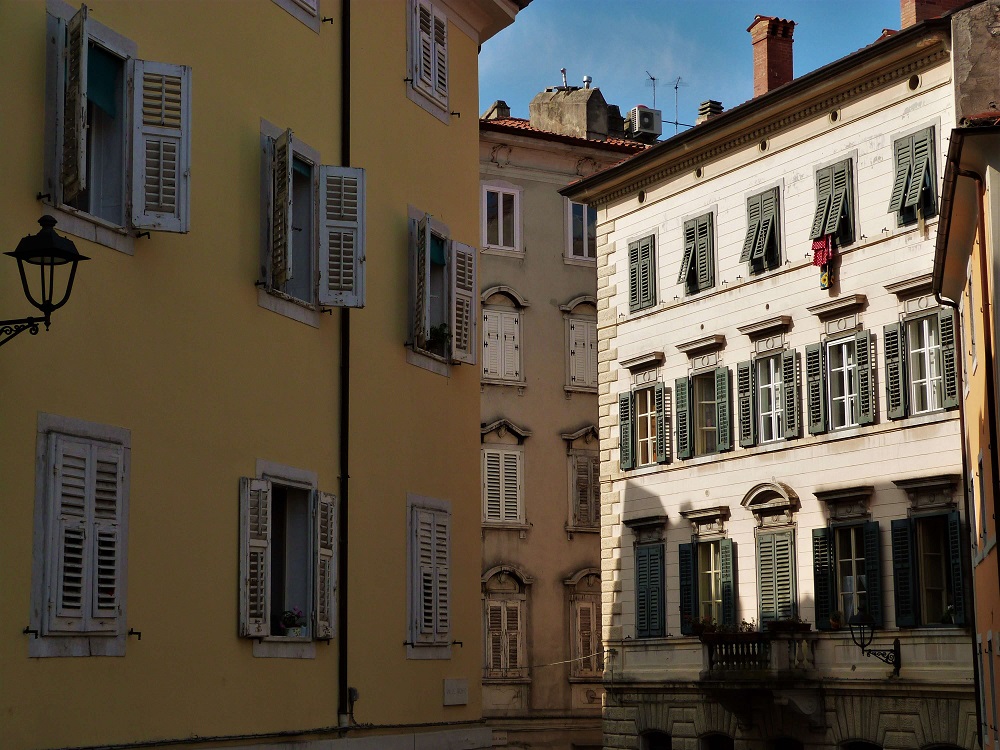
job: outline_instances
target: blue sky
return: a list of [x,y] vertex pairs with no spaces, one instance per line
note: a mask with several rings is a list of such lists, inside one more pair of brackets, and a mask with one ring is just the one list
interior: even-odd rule
[[655,106],[663,111],[664,137],[674,134],[675,104],[674,83],[679,76],[677,120],[693,125],[699,102],[716,98],[728,109],[753,97],[751,39],[746,30],[756,14],[777,16],[795,21],[793,52],[796,78],[873,42],[885,28],[900,28],[900,0],[534,0],[514,23],[483,45],[480,55],[480,115],[498,98],[507,102],[514,116],[527,117],[529,100],[546,86],[561,85],[560,68],[566,67],[569,85],[581,85],[583,75],[591,75],[607,101],[620,106],[623,114],[638,104],[653,106],[653,89],[646,72],[657,78]]

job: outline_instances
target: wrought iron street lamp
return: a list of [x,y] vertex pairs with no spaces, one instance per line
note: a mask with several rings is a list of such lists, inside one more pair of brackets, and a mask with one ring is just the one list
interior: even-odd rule
[[868,648],[874,637],[876,630],[875,620],[868,612],[856,614],[849,618],[848,624],[853,642],[861,649],[863,655],[872,656],[893,667],[894,673],[898,677],[901,665],[900,639],[895,637],[892,650],[874,650]]
[[[51,320],[51,313],[65,304],[70,297],[78,263],[90,259],[78,252],[73,242],[57,234],[54,229],[56,221],[51,215],[44,215],[37,221],[42,227],[37,234],[24,237],[19,243],[15,251],[6,253],[17,260],[23,291],[29,302],[42,313],[42,317],[30,317],[0,321],[0,345],[4,344],[27,329],[33,335],[37,334],[41,323],[48,330]],[[67,266],[68,270],[56,271],[56,267]]]

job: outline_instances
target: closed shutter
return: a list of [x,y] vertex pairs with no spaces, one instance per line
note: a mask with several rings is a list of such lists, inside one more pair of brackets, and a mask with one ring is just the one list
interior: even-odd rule
[[750,260],[757,242],[757,238],[760,232],[761,220],[761,194],[748,198],[747,203],[747,229],[739,262],[747,262]]
[[670,427],[671,411],[671,391],[661,382],[657,382],[654,393],[656,416],[656,455],[658,464],[669,464],[672,459],[672,451]]
[[93,599],[87,630],[91,632],[123,632],[119,600],[121,589],[123,568],[122,527],[123,484],[122,449],[117,446],[94,444],[91,449],[94,476],[93,507],[93,555],[94,567],[92,581]]
[[787,350],[781,353],[782,398],[784,430],[784,440],[799,438],[801,421],[801,402],[799,390],[799,356],[796,350]]
[[689,635],[694,632],[694,625],[699,621],[698,594],[695,578],[694,561],[696,552],[694,543],[683,543],[678,545],[678,565],[679,573],[678,577],[680,608],[681,634]]
[[136,60],[134,74],[132,181],[132,225],[139,229],[187,233],[189,229],[191,87],[191,71],[190,67],[140,60]]
[[522,665],[521,648],[522,631],[520,605],[519,601],[506,601],[505,605],[504,634],[506,657],[506,669],[510,672],[515,672],[521,669]]
[[517,521],[521,519],[521,487],[522,486],[520,452],[514,451],[505,451],[501,453],[502,459],[502,515],[504,520],[511,521]]
[[520,380],[520,313],[513,311],[505,311],[500,313],[501,362],[500,378],[508,380]]
[[730,372],[728,367],[720,367],[715,370],[715,387],[717,422],[717,447],[719,451],[727,451],[732,449],[731,409],[730,400]]
[[315,522],[316,544],[316,556],[314,578],[316,587],[315,604],[315,638],[320,639],[333,637],[336,612],[336,576],[335,565],[336,539],[336,499],[332,494],[317,492],[316,497]]
[[630,313],[640,309],[640,295],[639,291],[640,267],[640,255],[639,251],[640,243],[638,241],[629,243],[628,249],[629,253],[629,303]]
[[966,625],[965,591],[964,586],[963,564],[965,553],[962,543],[962,522],[958,511],[950,511],[948,515],[948,540],[951,593],[954,611],[952,616],[954,625]]
[[808,430],[809,434],[820,434],[826,432],[826,388],[825,349],[822,344],[812,344],[806,346],[806,374]]
[[599,618],[599,612],[594,602],[579,600],[575,603],[578,632],[577,648],[578,652],[577,671],[584,673],[593,673],[601,670],[600,638],[597,631]]
[[91,574],[88,562],[92,558],[88,548],[88,522],[91,517],[92,494],[88,474],[90,459],[90,448],[88,444],[60,436],[51,439],[55,462],[52,500],[53,518],[52,538],[54,542],[54,558],[50,562],[52,572],[48,587],[49,596],[46,632],[83,632],[87,626],[87,614]]
[[654,245],[654,239],[652,235],[641,240],[639,244],[639,277],[638,281],[639,291],[638,307],[642,309],[652,306],[656,301],[656,291]]
[[594,489],[596,456],[576,454],[572,456],[574,496],[574,526],[583,527],[589,527],[594,525],[597,518],[595,511],[595,506],[597,499],[597,493]]
[[695,290],[698,286],[688,283],[692,264],[695,260],[697,252],[697,245],[698,225],[697,220],[689,220],[684,223],[684,249],[677,283],[687,285],[688,292]]
[[833,181],[832,166],[817,170],[816,179],[817,203],[813,221],[809,235],[811,239],[816,239],[828,233],[826,230],[833,189]]
[[341,307],[365,307],[365,210],[366,202],[365,173],[363,169],[323,165],[320,170],[320,186],[319,203],[321,215],[318,258],[320,278],[318,299],[320,304]]
[[959,403],[958,372],[958,363],[956,343],[956,330],[954,309],[948,308],[941,308],[938,313],[939,330],[940,336],[943,385],[943,393],[942,406],[947,409],[957,407]]
[[415,223],[413,236],[414,240],[414,266],[415,276],[413,282],[413,342],[419,349],[426,349],[428,340],[430,336],[430,266],[431,239],[430,215],[426,215]]
[[911,528],[912,524],[909,519],[896,519],[891,521],[891,535],[896,623],[896,627],[914,627],[917,623],[917,608],[916,581],[914,561],[914,547]]
[[270,635],[271,586],[270,580],[271,564],[271,483],[266,479],[240,478],[241,529],[240,600],[240,636],[251,638],[262,638]]
[[855,333],[855,381],[858,390],[857,397],[858,425],[864,425],[874,424],[875,419],[875,412],[873,378],[871,359],[871,337],[869,331],[865,330]]
[[500,312],[493,310],[483,310],[484,336],[483,376],[487,378],[499,378],[502,349],[500,334]]
[[569,325],[570,349],[569,353],[570,361],[570,384],[578,386],[583,386],[587,384],[587,331],[584,321],[571,319]]
[[492,600],[486,599],[487,671],[490,676],[505,676],[510,677],[522,667],[521,646],[522,631],[520,607],[520,602],[515,600]]
[[493,521],[502,520],[502,461],[500,452],[493,450],[484,450],[482,456],[483,466],[482,470],[483,478],[483,506],[484,520]]
[[907,407],[907,390],[905,386],[905,338],[903,334],[903,326],[898,322],[884,327],[883,334],[883,344],[885,364],[887,415],[889,419],[900,419],[906,417]]
[[643,638],[652,637],[661,637],[664,633],[663,586],[663,556],[664,548],[661,543],[636,546],[637,637]]
[[795,596],[793,531],[759,535],[758,540],[758,578],[760,589],[760,619],[762,623],[777,619],[787,619],[796,615]]
[[816,614],[816,629],[825,630],[830,629],[830,613],[838,609],[836,579],[835,554],[833,532],[827,527],[812,529],[812,540],[814,588]]
[[293,138],[291,129],[272,141],[270,201],[271,220],[270,233],[270,282],[273,287],[278,287],[293,278],[292,253],[292,192]]
[[933,142],[933,129],[928,129],[912,136],[912,176],[909,182],[903,204],[903,208],[919,207],[923,191],[930,188],[930,180],[932,176],[932,169],[931,165]]
[[761,624],[778,618],[777,609],[775,575],[775,534],[764,534],[757,537],[759,604]]
[[912,137],[900,138],[894,142],[895,170],[893,185],[888,212],[893,213],[899,213],[903,207],[913,166]]
[[87,6],[83,5],[68,23],[64,65],[65,77],[61,165],[60,181],[62,202],[70,203],[87,187],[87,84],[89,39]]
[[505,652],[504,645],[504,602],[486,600],[486,626],[487,638],[486,649],[487,671],[499,674],[504,668],[504,656]]
[[737,404],[739,439],[740,447],[751,447],[755,445],[756,439],[756,424],[754,414],[754,407],[753,361],[745,361],[737,364]]
[[439,100],[443,103],[447,102],[448,92],[448,59],[447,36],[447,19],[435,9],[434,18],[434,91]]
[[877,626],[882,627],[883,623],[881,564],[881,540],[879,523],[875,521],[866,521],[863,526],[867,600],[868,611]]
[[733,540],[725,538],[720,540],[720,579],[722,590],[722,624],[732,626],[736,625],[736,605],[737,601],[736,580],[736,546]]
[[712,229],[712,215],[708,214],[697,219],[697,249],[696,258],[698,287],[699,291],[712,287],[714,283],[714,239]]
[[600,455],[595,455],[590,457],[591,485],[591,497],[592,501],[591,512],[591,521],[592,525],[601,526],[601,496],[600,473]]
[[435,625],[435,642],[447,644],[450,634],[450,517],[447,513],[439,511],[434,513],[434,549],[433,553],[434,567]]
[[476,346],[477,342],[475,321],[476,257],[476,249],[470,246],[453,240],[451,244],[451,288],[452,300],[450,326],[452,341],[451,356],[454,361],[474,365],[476,361]]
[[689,459],[693,454],[693,445],[691,420],[692,414],[689,407],[690,399],[690,378],[685,377],[676,379],[674,393],[676,413],[677,455],[678,459]]
[[[853,241],[853,208],[851,198],[852,187],[851,170],[851,160],[847,159],[831,167],[832,173],[832,196],[830,209],[823,234],[836,234],[841,245],[846,245]],[[841,231],[842,223],[846,220],[847,226]]]
[[620,457],[620,469],[624,471],[635,467],[634,424],[633,411],[634,406],[632,392],[619,394]]

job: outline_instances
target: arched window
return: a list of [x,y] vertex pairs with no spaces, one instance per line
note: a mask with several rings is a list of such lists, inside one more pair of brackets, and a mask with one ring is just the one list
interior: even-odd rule
[[786,737],[774,739],[770,745],[770,750],[804,750],[803,743],[795,739]]
[[482,580],[485,646],[484,678],[491,680],[520,679],[527,676],[526,631],[527,587],[531,580],[509,566],[500,566],[487,571]]
[[672,746],[670,734],[658,731],[650,731],[642,734],[640,738],[640,750],[671,750]]
[[524,380],[522,350],[522,313],[528,305],[527,301],[511,288],[497,285],[482,293],[483,346],[482,381],[502,384],[521,384]]
[[599,680],[603,672],[604,665],[601,628],[601,612],[600,593],[601,589],[600,572],[599,568],[585,568],[564,581],[569,597],[570,625],[569,629],[572,659],[570,675],[577,680]]
[[725,734],[717,733],[714,733],[703,736],[699,741],[699,746],[700,750],[734,750],[734,739]]
[[580,391],[597,393],[597,334],[596,299],[588,294],[574,298],[560,308],[564,316],[566,337],[565,376],[565,390],[569,392]]

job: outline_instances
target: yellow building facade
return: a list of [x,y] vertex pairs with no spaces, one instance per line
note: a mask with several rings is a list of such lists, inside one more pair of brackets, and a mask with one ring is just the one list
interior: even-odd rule
[[[478,238],[477,46],[512,21],[523,1],[489,0],[363,2],[304,0],[127,3],[101,0],[91,8],[53,0],[8,4],[0,18],[7,75],[3,130],[13,147],[2,156],[2,241],[11,251],[45,213],[84,256],[69,302],[37,336],[22,333],[0,352],[5,409],[0,436],[4,543],[1,547],[0,744],[7,749],[223,743],[234,746],[312,740],[352,746],[361,735],[382,734],[379,747],[415,746],[489,747],[480,701],[479,377],[475,369],[475,255],[466,250]],[[0,273],[6,319],[29,313],[13,260]]]

